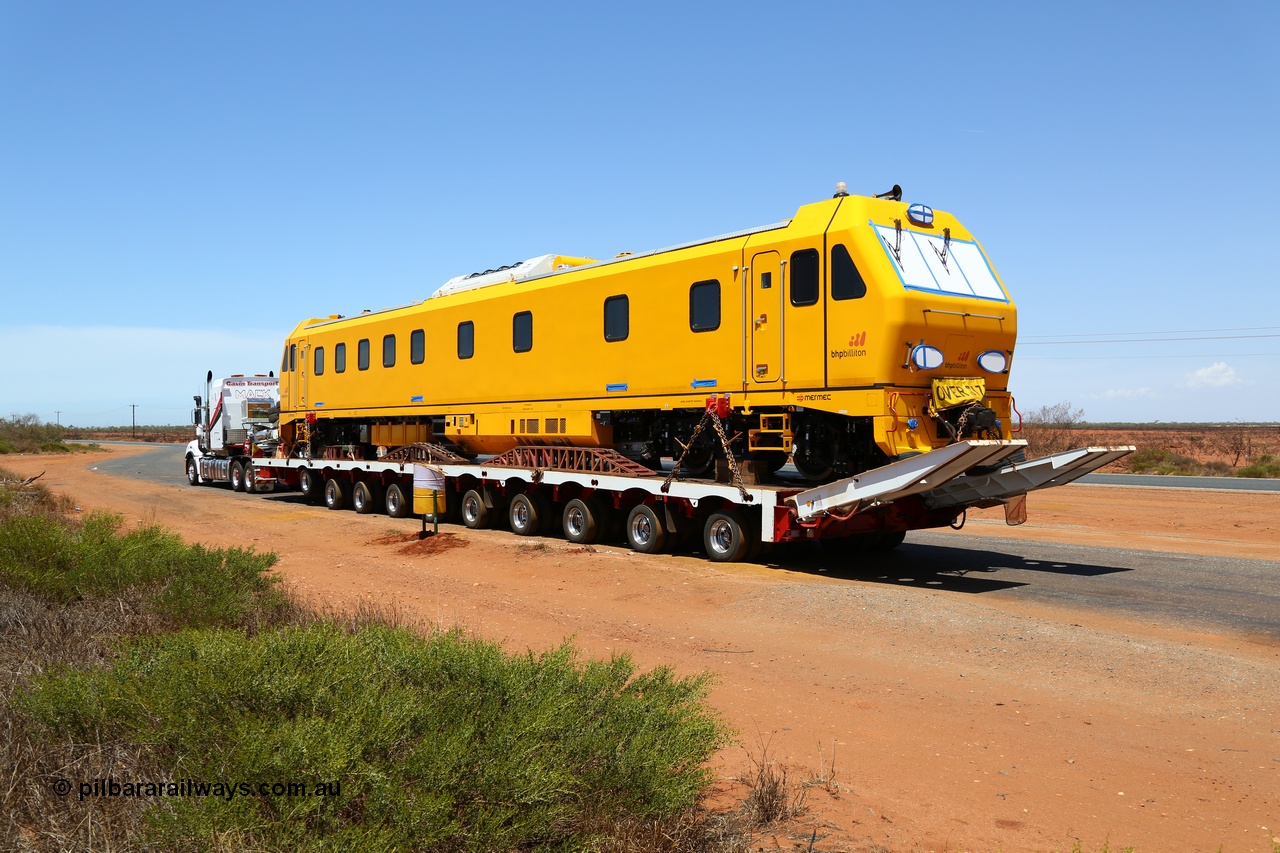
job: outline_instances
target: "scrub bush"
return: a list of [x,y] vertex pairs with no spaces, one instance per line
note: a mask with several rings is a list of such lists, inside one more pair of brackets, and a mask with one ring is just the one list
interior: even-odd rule
[[704,706],[707,677],[678,678],[665,668],[638,675],[629,658],[579,662],[568,644],[542,654],[507,655],[498,646],[454,631],[423,637],[403,629],[367,627],[353,634],[324,623],[248,635],[228,630],[186,631],[132,644],[110,668],[37,679],[22,704],[52,740],[104,743],[149,743],[156,763],[172,769],[171,778],[257,784],[263,782],[337,783],[320,797],[200,796],[168,800],[149,813],[147,836],[165,848],[202,849],[228,838],[253,849],[507,850],[524,849],[570,850],[589,846],[603,819],[671,817],[690,808],[710,779],[704,763],[727,739],[725,726]]

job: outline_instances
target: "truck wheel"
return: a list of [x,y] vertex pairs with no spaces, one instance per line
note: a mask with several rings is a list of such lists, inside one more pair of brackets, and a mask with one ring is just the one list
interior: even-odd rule
[[582,544],[588,544],[598,540],[602,531],[603,512],[598,502],[593,498],[571,500],[564,507],[562,525],[565,538],[571,542]]
[[233,491],[238,492],[245,492],[245,471],[241,462],[237,460],[232,462],[230,466],[230,481]]
[[472,489],[465,493],[461,502],[461,518],[463,525],[470,529],[486,529],[490,526],[491,518],[491,511],[484,501],[483,496],[478,490]]
[[325,482],[324,491],[324,502],[327,508],[331,510],[340,510],[345,507],[346,497],[342,483],[336,479],[330,479]]
[[741,514],[732,509],[725,509],[712,514],[705,523],[703,539],[704,552],[709,559],[718,562],[734,562],[741,561],[747,556],[751,543]]
[[511,530],[518,535],[525,536],[537,535],[541,528],[545,516],[543,504],[530,495],[522,493],[514,496],[511,500],[509,507],[509,518]]
[[628,545],[634,550],[641,553],[659,553],[665,547],[667,536],[662,520],[652,507],[640,503],[632,509],[627,518],[625,530]]
[[199,475],[199,469],[198,464],[194,457],[188,456],[186,462],[186,475],[190,486],[195,486],[200,485],[201,481]]
[[301,469],[299,476],[299,489],[304,499],[309,503],[317,503],[322,496],[323,484],[319,473],[308,469]]
[[876,551],[888,551],[894,549],[903,544],[905,537],[905,532],[897,531],[899,532],[887,532],[883,533],[873,549]]
[[376,512],[377,494],[374,488],[367,481],[358,481],[352,489],[352,506],[358,514],[367,514]]
[[393,483],[387,487],[385,498],[386,513],[390,518],[405,518],[411,514],[411,503],[401,485]]

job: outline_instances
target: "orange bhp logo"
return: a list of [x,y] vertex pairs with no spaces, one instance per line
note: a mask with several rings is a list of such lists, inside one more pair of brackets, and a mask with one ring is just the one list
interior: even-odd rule
[[866,342],[867,332],[862,330],[861,332],[857,333],[851,337],[848,346],[853,347],[857,347],[864,346]]
[[967,363],[970,357],[970,350],[965,350],[957,355],[957,359],[956,360],[962,363]]

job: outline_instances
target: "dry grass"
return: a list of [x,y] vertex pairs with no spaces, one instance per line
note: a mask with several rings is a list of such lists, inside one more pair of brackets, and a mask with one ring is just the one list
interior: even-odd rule
[[157,619],[142,608],[140,599],[91,600],[56,606],[42,598],[0,586],[0,769],[0,834],[17,850],[102,850],[127,848],[125,840],[138,834],[147,801],[119,797],[79,800],[76,791],[60,796],[53,787],[58,780],[86,780],[98,778],[164,777],[141,746],[107,743],[44,742],[30,731],[25,718],[11,707],[8,698],[25,687],[29,677],[67,667],[86,669],[105,665],[117,638],[143,636],[159,628]]
[[792,780],[787,767],[770,756],[770,742],[762,739],[758,756],[748,751],[748,758],[751,768],[745,781],[750,791],[743,804],[742,812],[752,825],[761,827],[781,821],[787,821],[804,813],[808,787]]

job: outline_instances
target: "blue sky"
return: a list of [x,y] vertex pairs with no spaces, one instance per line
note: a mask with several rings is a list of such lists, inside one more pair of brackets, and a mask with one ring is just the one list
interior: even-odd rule
[[852,192],[875,193],[900,183],[907,198],[956,213],[983,243],[1019,307],[1021,335],[1011,381],[1022,411],[1069,400],[1092,421],[1280,421],[1280,280],[1272,208],[1280,197],[1280,3],[708,3],[236,4],[0,2],[0,411],[86,424],[138,423],[182,423],[207,368],[219,374],[273,369],[285,334],[301,319],[415,302],[452,276],[550,252],[606,258],[777,221],[846,180]]

